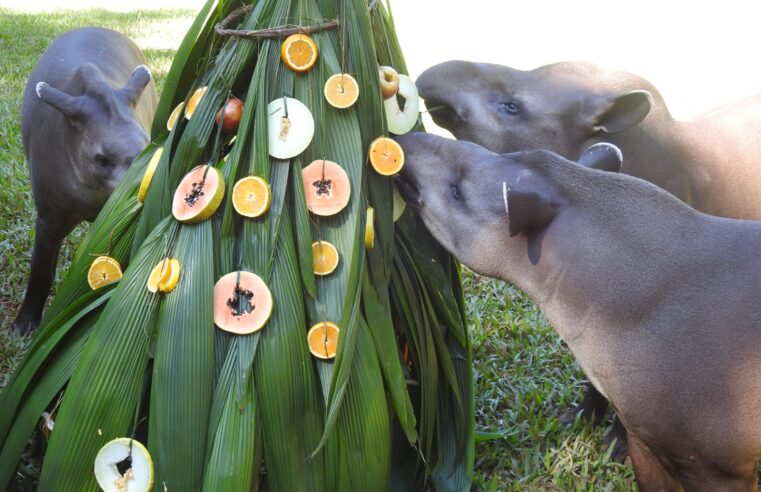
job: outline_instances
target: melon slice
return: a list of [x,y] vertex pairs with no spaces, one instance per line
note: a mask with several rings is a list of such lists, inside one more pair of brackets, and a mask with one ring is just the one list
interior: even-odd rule
[[302,153],[311,143],[314,133],[314,119],[309,109],[297,99],[286,97],[274,100],[268,104],[267,112],[268,116],[268,139],[269,155],[279,159],[288,159]]
[[97,482],[104,492],[149,492],[152,488],[154,477],[153,462],[147,449],[138,441],[128,438],[117,438],[107,443],[99,450],[94,462],[94,471]]
[[[399,88],[396,97],[391,97],[383,101],[389,132],[399,135],[409,132],[417,123],[419,115],[419,98],[417,89],[414,83],[408,76],[399,74]],[[403,98],[403,107],[401,107],[398,98]]]
[[397,188],[396,185],[392,185],[392,196],[393,210],[392,214],[394,222],[397,222],[404,212],[406,208],[406,203]]
[[154,175],[163,152],[163,147],[158,147],[154,153],[148,165],[141,181],[137,196],[137,201],[143,204]]
[[331,359],[335,357],[337,350],[338,341],[340,330],[336,324],[328,321],[324,321],[315,324],[309,330],[307,335],[310,352],[316,357],[322,359]]
[[221,204],[225,189],[224,177],[218,169],[205,165],[199,165],[190,171],[182,180],[177,188],[173,199],[172,212],[177,220],[184,223],[198,223],[210,218]]
[[316,160],[302,170],[304,188],[307,207],[312,213],[322,216],[328,216],[336,214],[346,207],[349,201],[351,193],[351,188],[348,176],[342,167],[334,162],[326,160]]
[[253,333],[263,328],[270,318],[273,308],[273,299],[267,286],[261,278],[253,273],[245,271],[236,271],[226,275],[217,281],[214,288],[214,322],[221,330],[240,335]]

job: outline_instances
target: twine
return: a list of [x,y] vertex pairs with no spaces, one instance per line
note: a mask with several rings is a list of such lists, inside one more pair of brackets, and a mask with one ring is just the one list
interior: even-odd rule
[[253,7],[251,4],[237,9],[215,26],[215,30],[218,35],[224,37],[233,36],[250,39],[269,38],[278,38],[296,33],[309,34],[338,28],[340,23],[338,19],[331,21],[309,26],[300,26],[291,24],[258,30],[243,30],[229,29],[230,24],[249,13]]

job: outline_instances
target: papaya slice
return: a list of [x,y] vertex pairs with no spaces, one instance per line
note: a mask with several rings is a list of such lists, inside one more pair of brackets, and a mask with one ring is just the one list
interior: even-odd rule
[[143,204],[154,175],[163,152],[163,147],[158,147],[154,153],[148,165],[141,181],[137,196],[137,201]]
[[273,308],[273,298],[267,286],[261,278],[253,273],[245,271],[238,271],[229,273],[218,280],[214,288],[214,322],[221,330],[240,335],[253,333],[263,328],[270,318]]
[[370,163],[379,174],[386,176],[390,176],[399,172],[402,168],[404,164],[404,154],[400,145],[392,139],[387,137],[379,137],[372,142],[368,151]]
[[268,147],[270,155],[278,159],[288,159],[302,153],[311,143],[314,133],[314,120],[309,108],[297,99],[286,97],[282,97],[269,102],[267,110],[268,118]]
[[329,275],[330,273],[334,272],[338,265],[339,261],[339,253],[334,245],[326,241],[316,241],[312,243],[313,265],[314,274],[321,276]]
[[366,249],[373,249],[375,240],[374,223],[374,207],[368,207],[366,212],[365,231],[364,240]]
[[207,85],[196,90],[193,94],[188,101],[186,106],[184,115],[187,120],[190,120],[200,102],[208,88]]
[[322,321],[312,326],[307,335],[310,352],[316,357],[322,359],[331,359],[335,357],[337,350],[338,341],[340,330],[336,324],[328,321]]
[[307,207],[314,215],[327,216],[336,214],[346,207],[350,199],[351,189],[348,175],[342,167],[334,162],[326,160],[317,160],[302,169],[303,182]]
[[198,223],[210,218],[221,204],[225,189],[224,178],[219,170],[211,166],[199,165],[190,171],[181,181],[176,191],[173,199],[172,212],[177,220],[184,223]]
[[324,95],[329,104],[338,109],[344,109],[352,106],[357,100],[359,96],[359,87],[357,82],[350,74],[340,73],[331,76],[326,82],[324,88]]
[[94,472],[96,480],[103,491],[108,492],[149,492],[152,488],[154,477],[154,466],[150,454],[143,444],[133,439],[125,437],[115,439],[105,444],[96,455],[94,463]]
[[122,279],[122,271],[120,265],[117,260],[109,256],[104,255],[96,258],[91,265],[88,271],[88,283],[90,288],[94,290]]
[[272,195],[271,189],[268,183],[262,178],[258,176],[249,176],[241,179],[234,185],[232,195],[232,202],[235,209],[239,214],[246,217],[255,218],[261,216],[267,212],[271,203]]
[[174,127],[179,119],[185,106],[185,102],[183,101],[178,104],[173,110],[170,115],[167,121],[167,130],[171,131]]

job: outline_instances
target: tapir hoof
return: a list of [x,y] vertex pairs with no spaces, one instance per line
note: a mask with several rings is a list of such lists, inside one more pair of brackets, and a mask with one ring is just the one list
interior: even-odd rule
[[614,419],[613,425],[609,431],[605,435],[604,440],[606,447],[609,447],[611,443],[615,442],[611,453],[610,460],[616,462],[623,463],[629,455],[627,432],[617,416]]
[[559,419],[561,425],[568,426],[573,423],[577,415],[584,421],[596,426],[601,423],[608,409],[608,402],[590,383],[586,383],[583,389],[584,393],[584,397],[581,402],[566,411]]
[[37,316],[29,314],[19,313],[19,314],[12,324],[12,331],[14,335],[23,336],[34,332],[37,328],[40,322],[40,318]]

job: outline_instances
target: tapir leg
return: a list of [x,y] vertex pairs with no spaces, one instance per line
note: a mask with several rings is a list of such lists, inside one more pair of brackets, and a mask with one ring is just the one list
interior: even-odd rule
[[580,414],[582,419],[598,426],[602,421],[607,411],[609,405],[607,399],[590,383],[587,381],[583,387],[584,396],[581,402],[568,412],[561,417],[561,422],[565,424],[570,423],[574,420],[575,416]]
[[629,453],[632,460],[638,487],[641,492],[678,492],[682,491],[682,487],[669,473],[645,444],[629,433],[628,438]]
[[35,330],[40,322],[45,303],[49,294],[54,278],[58,256],[63,240],[76,224],[67,221],[63,223],[51,220],[44,220],[38,215],[36,222],[36,231],[32,255],[29,281],[23,303],[13,324],[14,332],[22,335]]

